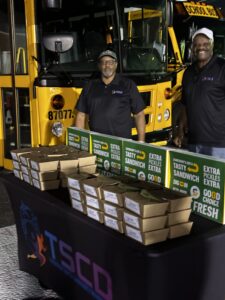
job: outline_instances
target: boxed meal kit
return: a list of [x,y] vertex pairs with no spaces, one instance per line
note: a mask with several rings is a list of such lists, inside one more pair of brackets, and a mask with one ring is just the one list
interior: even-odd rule
[[185,222],[187,223],[183,223],[172,226],[169,227],[169,233],[168,238],[171,239],[187,235],[189,235],[193,224],[193,222]]
[[103,212],[90,207],[86,207],[87,211],[87,216],[101,223],[104,223],[104,214]]
[[165,215],[169,205],[168,201],[161,201],[157,199],[149,193],[142,194],[138,192],[128,192],[124,194],[124,206],[129,210],[135,213],[141,217],[142,218],[146,218]]
[[93,175],[83,173],[81,174],[73,174],[68,176],[68,185],[69,189],[70,187],[77,190],[83,190],[83,187],[82,182],[87,179],[96,177]]
[[71,204],[73,208],[85,214],[87,213],[87,211],[85,203],[82,201],[77,201],[76,199],[72,199],[71,197]]
[[104,223],[106,226],[111,228],[115,230],[121,232],[119,233],[124,233],[124,226],[123,222],[110,216],[106,215],[104,215]]
[[124,211],[123,215],[124,221],[126,224],[138,229],[142,232],[153,231],[155,230],[164,228],[166,225],[167,219],[167,215],[155,217],[147,218],[144,219],[130,212],[126,211]]
[[122,208],[115,205],[111,204],[107,202],[103,202],[103,206],[104,212],[105,214],[113,217],[121,221],[123,220],[123,210]]
[[161,229],[147,232],[141,232],[141,231],[130,226],[126,224],[125,225],[125,234],[129,237],[145,245],[148,245],[164,241],[166,240],[168,236],[169,230],[168,228]]
[[98,198],[101,199],[102,199],[102,197],[101,188],[105,186],[118,184],[118,180],[112,177],[100,176],[97,177],[88,179],[82,181],[84,191],[88,194]]

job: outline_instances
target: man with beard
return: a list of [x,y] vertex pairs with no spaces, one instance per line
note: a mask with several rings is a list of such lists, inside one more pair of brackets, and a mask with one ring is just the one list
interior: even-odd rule
[[195,32],[192,38],[192,45],[193,63],[185,71],[182,84],[183,88],[182,93],[182,100],[183,106],[180,118],[178,133],[174,140],[175,145],[181,147],[185,133],[187,133],[188,141],[188,149],[194,152],[213,156],[225,159],[225,60],[213,54],[213,42],[214,44],[213,32],[207,28],[201,28]]
[[101,74],[100,78],[90,80],[87,85],[83,89],[76,106],[77,112],[75,126],[79,128],[85,128],[86,120],[88,120],[90,130],[106,134],[127,138],[131,138],[132,118],[132,114],[134,119],[138,135],[138,141],[144,142],[145,138],[145,116],[144,111],[145,105],[143,100],[137,89],[135,82],[116,73],[117,65],[117,57],[116,53],[110,50],[106,50],[101,53],[98,58],[98,66]]

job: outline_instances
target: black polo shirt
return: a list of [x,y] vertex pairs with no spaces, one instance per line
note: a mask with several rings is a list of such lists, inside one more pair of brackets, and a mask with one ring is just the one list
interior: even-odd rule
[[133,81],[118,74],[117,73],[111,84],[105,85],[100,78],[91,80],[83,89],[76,106],[77,110],[86,114],[89,115],[89,124],[90,130],[102,133],[126,138],[130,138],[132,125],[131,113],[136,114],[143,110],[145,107],[144,101],[139,93],[135,84]]
[[190,144],[199,144],[217,147],[225,147],[225,60],[214,56],[206,66],[205,66],[199,71],[194,63],[185,71],[183,78],[183,98],[182,100],[187,110],[188,119],[189,141]]

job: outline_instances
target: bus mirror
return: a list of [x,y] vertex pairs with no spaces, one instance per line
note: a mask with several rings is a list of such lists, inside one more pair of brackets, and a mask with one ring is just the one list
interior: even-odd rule
[[43,44],[46,49],[52,52],[59,53],[63,53],[71,49],[73,45],[73,36],[68,34],[49,34],[43,37]]
[[52,9],[57,10],[62,8],[62,0],[43,0],[43,7],[47,9]]

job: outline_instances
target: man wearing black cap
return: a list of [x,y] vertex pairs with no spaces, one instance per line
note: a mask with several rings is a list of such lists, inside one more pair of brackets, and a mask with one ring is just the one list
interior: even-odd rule
[[76,127],[80,128],[84,128],[87,117],[88,119],[90,130],[106,134],[127,138],[131,138],[132,119],[131,114],[133,115],[138,135],[138,141],[144,141],[145,137],[145,118],[144,111],[145,105],[143,100],[139,93],[135,84],[133,81],[118,74],[116,74],[117,64],[117,57],[116,53],[110,50],[106,50],[101,53],[98,58],[98,66],[101,73],[101,78],[90,80],[88,84],[84,87],[76,105],[77,113],[75,124]]
[[213,54],[213,41],[214,43],[213,32],[207,28],[202,28],[197,30],[192,37],[192,44],[193,64],[187,68],[184,74],[183,79],[182,103],[184,104],[181,115],[178,135],[175,137],[174,142],[177,146],[181,147],[183,140],[184,134],[188,133],[188,147],[190,151],[213,156],[225,159],[225,60],[214,55]]

